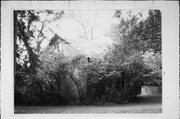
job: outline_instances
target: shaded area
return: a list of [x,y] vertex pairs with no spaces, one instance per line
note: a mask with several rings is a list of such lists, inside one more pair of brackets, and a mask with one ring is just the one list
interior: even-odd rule
[[86,105],[76,106],[28,106],[16,106],[15,109],[15,114],[26,113],[30,114],[33,113],[71,113],[161,113],[162,111],[162,96],[158,95],[154,95],[156,96],[138,96],[138,97],[133,103],[125,104],[113,104],[115,103],[100,104],[85,106]]

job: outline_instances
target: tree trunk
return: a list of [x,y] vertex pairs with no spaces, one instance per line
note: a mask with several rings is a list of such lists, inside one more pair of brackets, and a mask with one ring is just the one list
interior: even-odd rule
[[72,80],[74,83],[77,89],[78,93],[78,98],[77,103],[80,103],[80,88],[77,82],[76,81],[73,73],[74,69],[73,69],[72,73],[69,75]]

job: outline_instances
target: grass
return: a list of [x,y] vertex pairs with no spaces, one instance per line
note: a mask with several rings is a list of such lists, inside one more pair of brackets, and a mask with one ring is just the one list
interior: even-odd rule
[[159,96],[138,96],[137,101],[136,99],[134,103],[122,104],[113,104],[95,105],[91,105],[85,106],[87,105],[79,106],[15,106],[15,114],[25,113],[30,114],[37,113],[41,114],[54,113],[66,114],[77,113],[94,113],[92,114],[101,113],[161,113],[162,111],[162,97],[158,95]]

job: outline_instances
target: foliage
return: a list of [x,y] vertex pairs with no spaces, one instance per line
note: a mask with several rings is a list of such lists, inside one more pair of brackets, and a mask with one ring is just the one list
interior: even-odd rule
[[145,85],[152,85],[161,86],[162,84],[162,60],[161,62],[162,57],[160,53],[146,52],[146,54],[144,56],[144,61],[146,65],[147,69],[151,70],[150,71],[146,76],[146,78],[149,79],[144,82]]
[[120,22],[117,26],[114,26],[112,33],[112,35],[113,39],[119,43],[124,44],[121,46],[126,47],[128,47],[123,50],[130,49],[137,50],[141,52],[145,52],[151,50],[152,50],[155,52],[161,52],[161,12],[158,10],[150,10],[149,12],[149,16],[144,20],[140,20],[141,16],[141,14],[137,14],[140,15],[140,18],[136,16],[130,15],[128,16],[132,16],[128,19],[121,18],[121,14],[122,15],[120,11],[118,11],[115,13],[115,17],[118,17]]
[[[38,56],[33,50],[29,43],[31,39],[33,36],[32,32],[30,30],[30,26],[33,22],[34,21],[38,21],[38,18],[34,12],[35,11],[28,11],[22,10],[24,11],[15,11],[14,14],[15,30],[14,28],[15,33],[15,37],[14,39],[15,43],[19,41],[22,44],[16,44],[15,47],[15,53],[17,53],[14,58],[15,62],[16,69],[15,72],[15,102],[18,103],[18,101],[26,103],[30,101],[32,97],[29,95],[28,95],[26,91],[29,91],[33,93],[34,90],[30,90],[28,89],[32,86],[32,82],[35,82],[37,77],[36,76],[36,69],[39,65],[39,61]],[[23,98],[21,100],[21,97],[25,97]],[[24,54],[24,58],[23,56]]]
[[[141,12],[139,13],[140,17],[133,15],[130,11],[128,14],[129,18],[123,18],[120,10],[115,11],[114,17],[118,20],[119,23],[113,26],[111,30],[112,39],[116,42],[113,45],[102,59],[93,57],[91,58],[81,55],[73,57],[67,57],[61,52],[55,52],[55,48],[59,47],[59,43],[62,42],[69,46],[67,41],[54,33],[48,44],[47,48],[41,50],[40,45],[45,37],[43,30],[47,24],[60,19],[64,13],[62,11],[55,13],[52,11],[40,11],[47,13],[47,16],[51,15],[55,15],[54,18],[42,20],[38,17],[39,13],[32,10],[26,11],[23,10],[19,11],[15,11],[15,54],[15,104],[30,105],[52,105],[75,104],[89,104],[110,102],[117,103],[125,103],[132,102],[140,92],[143,85],[153,85],[162,86],[162,81],[161,46],[160,11],[155,10],[149,11],[149,15],[146,19],[142,20],[142,16]],[[33,23],[41,22],[43,24],[40,31],[35,28],[32,29]],[[32,45],[35,39],[37,41],[35,46]],[[35,35],[35,31],[39,31],[39,35]]]
[[[114,44],[114,49],[112,49],[112,53],[109,59],[111,59],[111,62],[117,61],[116,58],[117,59],[122,63],[127,62],[128,64],[129,60],[127,60],[127,59],[137,53],[139,56],[143,58],[143,63],[144,61],[145,66],[149,73],[144,75],[146,80],[148,81],[144,84],[147,85],[161,85],[162,76],[161,75],[161,67],[162,69],[161,62],[161,22],[160,11],[158,10],[150,10],[149,12],[149,16],[144,20],[138,20],[138,17],[130,15],[133,18],[125,20],[121,17],[121,13],[122,12],[118,11],[114,15],[119,18],[120,22],[119,25],[115,26],[112,35],[113,33],[113,38],[116,42],[115,46]],[[133,58],[134,61],[137,58]],[[106,58],[108,57],[110,56],[106,56]]]
[[[36,41],[35,35],[35,31],[39,30],[33,27],[32,27],[34,23],[39,22],[40,22],[39,12],[32,10],[20,10],[14,12],[14,24],[15,22],[14,30],[15,36],[14,34],[15,52],[15,58],[14,56],[15,64],[15,104],[27,104],[25,105],[34,104],[43,104],[46,102],[44,97],[45,97],[44,90],[48,87],[44,87],[46,86],[46,81],[42,80],[42,76],[38,74],[39,69],[43,70],[41,69],[44,67],[41,67],[42,62],[39,58],[39,51],[39,47],[38,47],[44,38],[43,29],[45,26],[42,26],[41,31],[40,29],[37,41],[41,37],[42,37],[40,43],[39,41],[39,45],[37,42],[37,47],[34,47],[32,44],[35,39]],[[51,20],[47,20],[42,23],[46,24],[54,21],[55,20],[59,19],[59,15],[58,18],[56,13],[56,18]],[[49,13],[49,11],[44,11],[49,14],[53,14],[54,13]]]
[[[14,45],[16,46],[15,48],[16,58],[18,59],[23,57],[20,57],[24,50],[28,52],[25,54],[25,58],[21,60],[26,60],[22,63],[26,64],[26,68],[27,66],[27,62],[29,62],[31,71],[33,72],[34,70],[38,65],[38,58],[37,54],[32,50],[34,49],[30,46],[29,41],[30,43],[32,36],[33,38],[33,34],[30,30],[30,26],[33,22],[38,20],[38,16],[35,15],[34,11],[29,10],[31,11],[16,11],[14,12],[15,16],[15,36],[16,36],[14,40],[15,40],[15,44],[17,40],[22,44],[25,48],[24,48],[18,44]],[[19,52],[20,51],[22,52]]]
[[[47,97],[49,97],[49,104],[53,103],[52,100],[53,96],[58,96],[55,100],[59,101],[54,104],[64,104],[69,103],[69,102],[73,97],[72,92],[73,94],[73,87],[71,87],[72,83],[69,76],[71,67],[69,63],[65,57],[64,58],[63,54],[53,54],[51,50],[44,50],[40,56],[40,58],[42,63],[42,67],[43,68],[39,69],[39,74],[44,83],[45,81],[46,83],[46,88],[45,92]],[[65,101],[62,101],[63,100]]]

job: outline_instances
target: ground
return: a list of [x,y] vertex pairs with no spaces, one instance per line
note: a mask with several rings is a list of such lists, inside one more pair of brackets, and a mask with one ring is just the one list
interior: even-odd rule
[[133,103],[125,104],[114,104],[96,105],[91,105],[87,106],[83,105],[77,106],[15,106],[15,113],[42,113],[69,113],[67,114],[76,113],[99,113],[97,114],[102,113],[161,113],[162,111],[162,97],[158,95],[159,96],[138,96],[137,100]]

